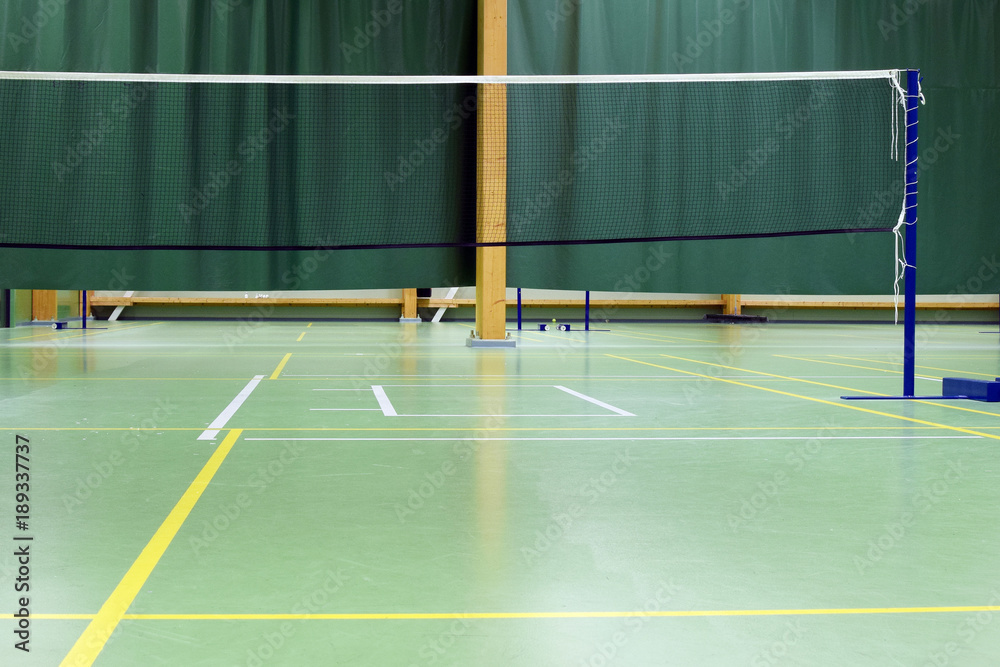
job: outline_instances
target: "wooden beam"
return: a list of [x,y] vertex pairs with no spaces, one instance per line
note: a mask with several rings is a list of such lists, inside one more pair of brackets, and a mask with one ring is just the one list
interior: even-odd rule
[[[481,84],[479,88],[477,139],[477,241],[482,242],[506,242],[507,120],[507,105],[506,86],[502,84]],[[503,245],[476,248],[476,334],[483,340],[503,340],[506,336],[506,249]],[[480,75],[507,75],[507,0],[479,0],[479,34],[478,69]]]
[[[790,308],[839,309],[892,309],[895,305],[890,301],[886,302],[880,301],[791,301],[758,299],[742,300],[742,306],[746,308]],[[929,302],[925,301],[916,303],[917,310],[939,309],[944,310],[998,310],[998,304],[993,302]],[[904,305],[900,303],[901,311]]]
[[724,294],[722,295],[723,302],[724,314],[729,315],[741,315],[741,296],[738,294]]
[[406,319],[416,319],[417,315],[417,292],[416,288],[406,288],[402,290],[402,312],[401,316]]
[[32,290],[32,320],[37,321],[52,321],[56,319],[58,309],[57,294],[55,290]]
[[208,297],[202,298],[176,297],[108,297],[96,296],[91,301],[92,305],[99,306],[167,305],[185,306],[194,305],[223,306],[257,306],[264,305],[287,306],[381,306],[402,305],[402,298],[261,298],[257,299]]

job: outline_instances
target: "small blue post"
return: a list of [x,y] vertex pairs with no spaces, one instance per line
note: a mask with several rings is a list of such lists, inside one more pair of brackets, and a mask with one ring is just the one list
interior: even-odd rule
[[517,327],[518,331],[522,331],[522,307],[521,288],[517,288]]
[[590,305],[590,292],[586,290],[585,297],[585,331],[589,331]]
[[917,241],[916,230],[917,211],[918,124],[919,86],[919,70],[907,70],[906,122],[905,181],[905,255],[906,265],[904,271],[905,290],[904,301],[904,324],[903,393],[905,397],[914,397],[915,361],[916,271]]

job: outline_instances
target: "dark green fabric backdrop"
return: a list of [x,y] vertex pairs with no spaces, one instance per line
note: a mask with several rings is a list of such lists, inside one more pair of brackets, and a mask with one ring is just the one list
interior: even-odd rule
[[[116,0],[10,0],[0,4],[0,70],[273,74],[464,75],[476,72],[477,2],[464,0],[186,0],[166,2],[124,2]],[[314,252],[137,251],[0,250],[0,285],[21,288],[172,290],[219,289],[257,290],[363,288],[473,284],[474,254],[456,249]]]
[[[993,203],[1000,178],[1000,64],[997,49],[998,0],[509,0],[509,68],[511,74],[684,72],[857,69],[920,67],[929,104],[921,109],[922,150],[919,285],[923,293],[1000,291],[1000,231]],[[148,3],[99,0],[10,0],[0,5],[0,69],[297,74],[469,74],[475,71],[476,0],[188,0]],[[537,287],[701,292],[886,293],[892,288],[892,243],[887,234],[752,240],[510,249],[508,284]],[[473,253],[460,250],[367,251],[333,253],[87,252],[0,249],[0,284],[14,287],[116,289],[310,289],[468,284],[473,281]]]
[[[572,0],[509,0],[510,74],[615,74],[921,68],[928,104],[920,109],[921,156],[918,267],[918,290],[923,293],[1000,292],[1000,230],[996,197],[1000,174],[1000,54],[997,49],[998,0]],[[894,261],[891,236],[863,235],[555,248],[510,249],[508,282],[525,286],[602,289],[639,283],[642,290],[761,293],[890,293]]]

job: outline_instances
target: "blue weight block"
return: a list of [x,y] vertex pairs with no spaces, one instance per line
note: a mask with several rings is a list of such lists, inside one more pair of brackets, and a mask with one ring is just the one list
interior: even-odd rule
[[944,396],[964,396],[970,399],[986,402],[1000,402],[1000,378],[992,381],[962,378],[943,378],[942,392]]

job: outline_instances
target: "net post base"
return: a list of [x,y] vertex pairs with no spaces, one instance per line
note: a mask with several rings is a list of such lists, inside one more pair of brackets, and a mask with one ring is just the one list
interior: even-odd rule
[[422,323],[422,318],[418,316],[413,318],[405,317],[400,317],[399,320],[400,323],[413,323],[415,324]]
[[516,348],[516,341],[508,333],[505,339],[483,339],[476,336],[474,332],[466,339],[466,346],[472,348]]

